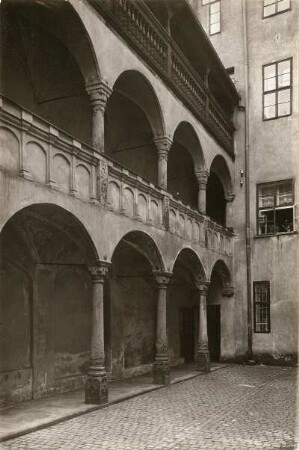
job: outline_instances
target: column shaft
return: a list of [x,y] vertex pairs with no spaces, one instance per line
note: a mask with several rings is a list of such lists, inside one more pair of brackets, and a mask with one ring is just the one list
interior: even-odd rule
[[156,138],[155,137],[154,142],[157,148],[158,154],[158,186],[165,190],[167,190],[167,174],[168,156],[172,143],[172,141],[166,136],[163,137]]
[[154,383],[168,385],[170,382],[170,371],[168,350],[167,327],[166,313],[167,309],[167,299],[166,294],[167,284],[170,278],[170,274],[165,274],[161,275],[156,275],[156,279],[158,292],[157,307],[157,315],[156,338],[156,353],[154,363]]
[[198,209],[202,214],[206,214],[206,193],[208,177],[209,174],[207,170],[202,170],[195,173],[197,179],[198,187]]
[[105,366],[104,333],[104,281],[108,268],[104,266],[96,266],[89,268],[93,278],[92,318],[90,366],[88,372],[85,391],[85,402],[92,404],[102,404],[108,402],[108,388],[106,371]]
[[201,285],[198,287],[199,297],[199,316],[198,339],[198,359],[197,363],[199,371],[210,372],[210,359],[208,342],[207,323],[207,305],[206,301],[207,289],[206,285]]

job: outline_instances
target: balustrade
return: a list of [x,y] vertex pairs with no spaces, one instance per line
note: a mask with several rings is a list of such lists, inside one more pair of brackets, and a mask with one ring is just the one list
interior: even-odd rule
[[157,186],[126,169],[103,154],[82,143],[45,121],[23,109],[4,97],[0,97],[0,117],[1,121],[0,138],[1,147],[0,158],[0,168],[14,175],[19,175],[29,180],[43,184],[49,188],[55,189],[86,201],[96,203],[100,206],[127,217],[169,232],[179,237],[206,247],[211,250],[228,255],[232,255],[232,232],[208,219],[205,215],[176,199],[162,188]]
[[213,98],[204,81],[191,65],[183,53],[148,8],[144,2],[129,0],[112,0],[108,2],[99,2],[95,0],[89,0],[95,7],[146,61],[153,65],[158,74],[164,79],[192,112],[213,135],[220,144],[229,154],[233,156],[233,142],[234,126]]

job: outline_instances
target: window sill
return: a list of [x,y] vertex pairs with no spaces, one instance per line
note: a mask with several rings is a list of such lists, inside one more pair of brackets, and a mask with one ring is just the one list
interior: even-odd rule
[[268,234],[256,235],[255,234],[254,239],[267,238],[276,237],[285,236],[294,235],[298,234],[298,231],[294,230],[296,231],[286,232],[284,232],[272,234]]

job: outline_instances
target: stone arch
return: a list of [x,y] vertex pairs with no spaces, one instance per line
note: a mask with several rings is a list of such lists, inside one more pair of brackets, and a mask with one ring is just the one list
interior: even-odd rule
[[86,86],[98,83],[101,78],[98,64],[93,47],[86,28],[74,7],[69,2],[61,1],[39,2],[35,0],[31,2],[11,2],[4,0],[1,5],[1,32],[3,56],[7,61],[2,72],[3,86],[3,93],[9,98],[35,114],[44,118],[58,127],[77,137],[85,142],[90,143],[91,129],[91,109],[90,100],[86,90]]
[[201,171],[205,169],[205,160],[203,150],[198,136],[194,128],[190,123],[186,121],[181,121],[177,126],[174,132],[173,140],[178,142],[185,148],[186,148],[192,157],[194,165],[194,171]]
[[182,264],[190,273],[192,275],[191,280],[195,283],[200,282],[204,283],[207,279],[206,272],[202,263],[200,259],[194,250],[188,247],[186,247],[179,251],[177,256],[173,265],[173,271],[175,266],[178,262]]
[[119,75],[113,86],[113,90],[125,96],[137,104],[144,112],[151,126],[154,138],[164,136],[165,132],[165,125],[161,107],[156,93],[152,85],[142,73],[136,70],[126,70]]
[[145,233],[141,231],[130,231],[122,237],[116,246],[113,252],[112,257],[112,261],[116,250],[122,241],[123,242],[132,248],[133,248],[139,253],[144,256],[154,271],[164,271],[165,267],[160,251],[152,237]]
[[[0,298],[3,323],[0,330],[1,372],[10,372],[12,378],[19,377],[18,385],[7,382],[1,391],[1,401],[8,404],[30,399],[32,395],[40,397],[58,392],[67,391],[83,385],[90,354],[92,303],[92,285],[88,267],[98,261],[98,254],[91,238],[79,219],[63,208],[53,204],[37,203],[20,209],[5,223],[0,235]],[[32,352],[32,341],[39,349],[38,362],[35,352]]]
[[226,194],[232,193],[232,178],[226,162],[222,155],[217,155],[213,160],[210,167],[209,172],[212,173],[216,174],[220,181],[221,181],[224,191],[225,195]]
[[214,274],[215,275],[217,276],[221,282],[222,288],[222,295],[227,296],[233,295],[233,286],[231,274],[226,264],[223,260],[219,259],[220,260],[217,260],[213,266],[211,273],[211,278],[210,276],[211,280]]
[[173,141],[168,158],[168,189],[174,196],[179,198],[195,208],[198,208],[198,191],[197,174],[203,172],[205,165],[204,157],[199,139],[193,127],[189,122],[183,121],[177,126],[173,136]]

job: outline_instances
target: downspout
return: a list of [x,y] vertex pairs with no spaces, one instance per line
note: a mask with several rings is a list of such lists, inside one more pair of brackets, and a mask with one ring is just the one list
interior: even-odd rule
[[249,73],[248,55],[247,14],[247,0],[242,0],[243,31],[243,41],[244,63],[245,96],[245,215],[246,237],[246,264],[247,286],[247,316],[248,338],[248,347],[247,356],[248,360],[252,360],[252,336],[253,332],[252,325],[252,303],[251,298],[252,294],[251,265],[251,238],[250,215],[250,172],[249,149],[250,151],[249,142],[249,87],[248,83]]

